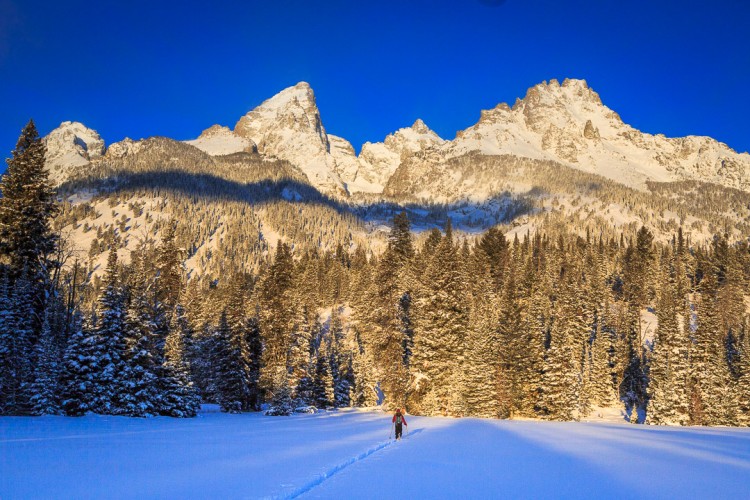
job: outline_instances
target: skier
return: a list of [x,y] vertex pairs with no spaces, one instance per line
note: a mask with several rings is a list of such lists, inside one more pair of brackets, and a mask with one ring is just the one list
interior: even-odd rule
[[402,433],[402,425],[408,425],[403,414],[401,409],[397,408],[391,422],[395,424],[395,436],[397,440],[400,440]]

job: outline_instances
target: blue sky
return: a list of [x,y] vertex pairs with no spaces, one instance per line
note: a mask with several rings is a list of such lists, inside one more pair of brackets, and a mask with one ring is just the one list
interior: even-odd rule
[[583,78],[624,121],[644,131],[672,136],[710,135],[740,151],[750,151],[750,33],[750,4],[741,0],[661,1],[472,0],[430,1],[279,0],[259,2],[57,1],[0,0],[0,155],[8,157],[23,125],[32,116],[44,135],[66,119],[80,121],[99,132],[106,142],[160,135],[181,139],[193,138],[213,123],[233,126],[240,116],[283,88],[304,80],[313,86],[326,130],[349,139],[358,150],[364,141],[381,141],[387,134],[420,118],[446,139],[477,121],[481,110],[522,97],[529,86],[553,78]]

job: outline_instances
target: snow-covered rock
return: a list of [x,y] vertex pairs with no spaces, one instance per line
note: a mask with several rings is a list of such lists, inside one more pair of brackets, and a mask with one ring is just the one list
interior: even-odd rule
[[112,144],[107,148],[106,157],[109,158],[121,158],[127,156],[134,155],[143,148],[143,140],[135,141],[127,137],[121,141]]
[[257,148],[254,142],[250,139],[237,135],[227,127],[219,125],[214,125],[203,131],[197,139],[184,141],[186,143],[192,145],[213,156],[230,154],[240,152],[257,152]]
[[358,159],[360,164],[355,179],[350,180],[350,190],[354,192],[359,191],[375,193],[381,193],[389,179],[400,165],[403,158],[433,147],[441,145],[446,142],[426,126],[422,120],[418,119],[411,127],[403,128],[387,136],[382,143],[364,143]]
[[96,131],[89,128],[78,122],[66,121],[51,132],[43,139],[47,148],[46,165],[50,173],[50,179],[55,185],[63,182],[74,170],[87,164],[92,160],[105,154],[105,143]]
[[322,122],[313,91],[306,82],[301,82],[280,92],[245,115],[238,121],[233,132],[240,137],[248,139],[257,145],[258,153],[286,160],[301,169],[315,187],[325,193],[340,196],[347,194],[344,185],[336,171],[336,161],[330,151],[330,142]]

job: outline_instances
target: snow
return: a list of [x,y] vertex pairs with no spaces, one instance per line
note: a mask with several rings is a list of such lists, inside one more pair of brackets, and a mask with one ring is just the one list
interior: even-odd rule
[[196,139],[183,142],[192,145],[210,155],[226,155],[234,153],[252,150],[253,144],[251,140],[237,135],[226,127],[213,126]]
[[404,498],[573,498],[710,498],[745,497],[750,489],[750,429],[723,428],[675,428],[609,423],[568,423],[408,417],[408,433],[400,443],[388,439],[390,416],[381,412],[349,410],[285,417],[268,417],[257,414],[227,415],[207,409],[194,419],[102,417],[5,417],[0,420],[0,498],[205,498]]

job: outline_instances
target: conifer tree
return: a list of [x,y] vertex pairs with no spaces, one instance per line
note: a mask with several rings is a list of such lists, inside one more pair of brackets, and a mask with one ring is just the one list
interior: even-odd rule
[[33,286],[34,311],[39,313],[45,306],[41,288],[50,271],[49,260],[55,252],[57,239],[50,227],[51,221],[58,211],[54,191],[50,186],[45,165],[46,148],[40,138],[32,119],[23,129],[11,158],[7,160],[7,169],[0,182],[0,260],[8,260],[11,285],[24,271]]
[[63,370],[60,381],[61,389],[61,406],[66,415],[73,416],[81,416],[99,409],[99,391],[97,383],[97,376],[101,369],[102,358],[100,344],[91,326],[79,324],[69,339],[63,361]]
[[414,337],[414,351],[412,364],[414,375],[413,403],[426,413],[450,415],[461,415],[466,411],[463,399],[464,385],[463,375],[465,334],[468,330],[470,313],[466,297],[467,283],[452,238],[452,230],[449,219],[446,225],[446,234],[435,250],[423,276],[421,296],[418,302],[418,316]]
[[287,370],[282,367],[278,367],[276,372],[272,377],[272,385],[275,389],[269,400],[271,405],[270,409],[266,411],[266,415],[281,416],[286,416],[291,415],[294,411],[294,404],[292,398],[292,393]]
[[737,382],[738,416],[738,424],[746,426],[750,426],[750,329],[748,323],[748,318],[746,317],[744,322],[742,335],[740,337],[740,373]]
[[331,371],[330,361],[324,349],[316,353],[313,364],[315,368],[313,382],[313,400],[315,405],[320,408],[326,408],[333,405],[335,400],[334,389],[334,383]]
[[476,278],[470,282],[472,304],[466,342],[466,384],[464,395],[466,403],[467,415],[488,418],[496,418],[499,414],[497,391],[497,376],[500,344],[497,339],[497,302],[494,292],[494,286],[490,275],[488,257],[484,252],[475,250],[472,256],[470,273]]
[[249,377],[249,369],[247,361],[247,349],[244,332],[231,326],[228,321],[226,310],[221,316],[216,334],[218,338],[219,348],[217,363],[218,367],[216,381],[217,394],[222,411],[233,413],[252,410],[253,395],[251,389],[251,381]]
[[355,346],[352,355],[352,363],[353,377],[354,381],[352,395],[352,405],[360,407],[368,407],[375,406],[378,402],[375,377],[373,370],[373,364],[371,360],[364,349],[364,345],[355,329]]
[[54,415],[60,413],[60,407],[58,399],[58,381],[61,369],[61,354],[58,349],[60,345],[57,341],[53,316],[54,312],[51,307],[46,310],[39,340],[36,345],[34,377],[30,392],[31,413],[35,415]]
[[693,381],[691,399],[691,423],[702,425],[732,425],[736,423],[737,399],[733,390],[731,376],[727,360],[726,345],[726,335],[722,328],[718,310],[718,275],[710,271],[702,283],[701,304],[698,316],[698,327],[695,334],[697,343],[693,357],[692,376]]
[[335,306],[332,311],[328,336],[329,340],[329,355],[334,393],[334,406],[339,407],[350,406],[350,393],[353,382],[353,375],[351,365],[351,356],[343,350],[344,332],[339,312]]
[[683,367],[686,360],[682,351],[685,347],[681,342],[680,327],[678,323],[678,313],[674,278],[669,268],[664,271],[657,307],[658,326],[655,335],[652,360],[650,364],[649,377],[649,403],[647,415],[647,423],[658,424],[674,424],[685,425],[687,421],[687,411],[686,374]]
[[555,314],[550,333],[550,345],[543,379],[544,389],[544,405],[547,417],[557,420],[572,420],[580,417],[579,399],[581,387],[583,366],[582,365],[584,343],[588,337],[588,329],[584,311],[583,299],[579,292],[578,285],[572,271],[568,271],[563,277],[555,309]]
[[8,294],[1,305],[4,309],[4,321],[0,328],[0,358],[3,362],[0,368],[0,414],[21,415],[29,413],[31,409],[29,388],[33,375],[33,361],[32,352],[34,348],[34,285],[25,270],[9,288],[7,288],[8,281],[5,277],[3,287],[7,290],[1,293]]
[[161,383],[163,390],[161,396],[161,404],[160,413],[176,417],[191,417],[196,415],[199,408],[199,399],[190,375],[189,362],[187,354],[189,345],[192,338],[192,332],[182,305],[178,303],[171,315],[172,320],[170,326],[170,330],[165,343],[163,366],[161,372],[163,379]]
[[291,345],[291,337],[295,315],[295,307],[293,291],[293,276],[294,266],[289,248],[285,243],[279,242],[273,262],[262,282],[260,293],[261,310],[260,317],[260,325],[263,344],[263,349],[259,381],[260,387],[264,391],[266,399],[270,399],[278,389],[274,384],[283,381],[290,383],[287,377],[283,378],[279,376],[280,370],[288,371],[288,355]]
[[118,413],[122,410],[118,405],[117,397],[121,394],[120,376],[125,368],[122,357],[127,326],[125,297],[119,278],[117,259],[117,252],[113,244],[108,257],[104,280],[104,288],[98,299],[96,313],[97,319],[91,340],[92,346],[92,355],[97,358],[92,375],[93,388],[96,398],[92,408],[95,413],[108,414]]
[[144,417],[153,416],[159,413],[161,407],[160,372],[158,368],[159,362],[156,355],[156,327],[153,317],[152,303],[149,299],[147,278],[142,267],[136,263],[131,284],[123,334],[123,371],[118,378],[119,385],[117,397],[118,412],[126,415]]
[[516,281],[516,272],[513,267],[507,271],[500,304],[500,315],[498,325],[498,340],[500,344],[500,369],[498,383],[502,385],[500,392],[500,411],[502,416],[512,417],[521,414],[525,408],[524,402],[529,400],[533,389],[528,387],[525,380],[532,368],[527,361],[526,356],[528,352],[528,340],[523,323],[523,312],[517,296]]

